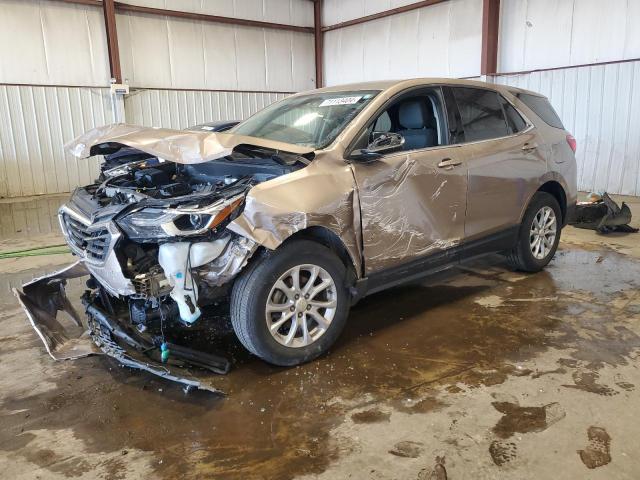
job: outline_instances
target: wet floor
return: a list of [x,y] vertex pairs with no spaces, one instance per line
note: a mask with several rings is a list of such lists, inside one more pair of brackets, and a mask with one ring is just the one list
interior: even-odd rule
[[[615,436],[602,425],[565,428],[584,417],[581,402],[627,401],[635,413],[639,413],[635,381],[628,369],[637,369],[637,355],[640,348],[640,260],[603,249],[564,246],[546,271],[532,276],[511,272],[502,265],[483,261],[426,283],[397,288],[365,299],[353,309],[346,330],[330,354],[310,364],[290,369],[272,367],[247,355],[230,334],[223,343],[235,362],[232,373],[214,380],[227,397],[195,392],[186,395],[180,387],[143,374],[123,369],[108,359],[90,358],[57,364],[49,359],[6,289],[0,300],[0,467],[20,477],[129,478],[294,478],[304,475],[337,478],[433,478],[464,478],[473,468],[484,469],[475,478],[530,478],[515,472],[528,440],[555,431],[559,438],[575,438],[576,447],[569,450],[577,471],[616,468],[634,478],[624,458],[614,456]],[[16,283],[38,272],[26,271],[5,275],[4,285]],[[470,419],[478,402],[484,403],[475,422]],[[418,422],[425,432],[410,436]],[[462,422],[470,422],[464,432],[456,432]]]
[[68,194],[54,195],[35,197],[31,197],[29,201],[25,201],[21,199],[6,199],[0,200],[0,239],[17,238],[53,233],[57,234],[59,229],[57,220],[56,213],[61,204],[68,198]]

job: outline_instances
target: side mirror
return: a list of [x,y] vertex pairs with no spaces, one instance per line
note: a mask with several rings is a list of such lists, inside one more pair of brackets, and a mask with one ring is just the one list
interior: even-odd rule
[[390,153],[402,149],[405,142],[405,140],[403,136],[397,133],[391,132],[373,132],[373,139],[365,149],[357,150],[352,153],[351,158],[355,160],[365,162],[365,163],[376,160],[386,153]]

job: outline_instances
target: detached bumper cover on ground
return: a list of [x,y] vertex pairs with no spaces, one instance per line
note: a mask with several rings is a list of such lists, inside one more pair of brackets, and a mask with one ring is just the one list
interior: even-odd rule
[[591,201],[578,203],[575,208],[574,217],[570,223],[576,228],[591,229],[601,233],[617,232],[634,233],[639,230],[630,226],[632,215],[628,206],[624,201],[620,206],[614,201],[605,193]]
[[24,310],[32,326],[42,341],[49,355],[55,360],[71,360],[93,355],[106,355],[115,359],[123,366],[142,370],[166,379],[180,383],[186,387],[221,393],[211,383],[212,375],[203,371],[201,376],[188,369],[188,364],[201,366],[217,373],[227,373],[229,366],[228,362],[224,359],[174,345],[169,346],[177,356],[185,361],[184,365],[166,365],[152,359],[150,355],[159,355],[159,348],[131,336],[102,310],[92,302],[88,293],[82,297],[86,313],[81,315],[66,295],[65,288],[67,280],[87,276],[88,272],[81,262],[77,262],[52,274],[38,278],[23,285],[23,291],[13,289],[14,293]]

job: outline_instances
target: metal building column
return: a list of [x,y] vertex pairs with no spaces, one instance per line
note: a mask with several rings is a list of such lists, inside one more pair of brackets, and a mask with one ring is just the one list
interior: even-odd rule
[[483,0],[482,34],[481,67],[481,76],[494,75],[497,71],[498,39],[499,33],[500,0]]
[[122,78],[120,62],[118,41],[117,34],[114,0],[102,0],[105,24],[105,28],[107,40],[111,77],[115,79],[115,83],[122,83]]
[[323,85],[323,36],[324,34],[322,30],[322,0],[314,0],[314,33],[315,55],[316,86],[316,88],[321,88]]

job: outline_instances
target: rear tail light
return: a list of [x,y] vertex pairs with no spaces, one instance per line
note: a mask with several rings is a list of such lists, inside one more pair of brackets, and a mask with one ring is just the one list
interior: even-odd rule
[[574,153],[576,152],[577,144],[576,140],[571,134],[567,134],[566,139],[567,142],[570,147]]

